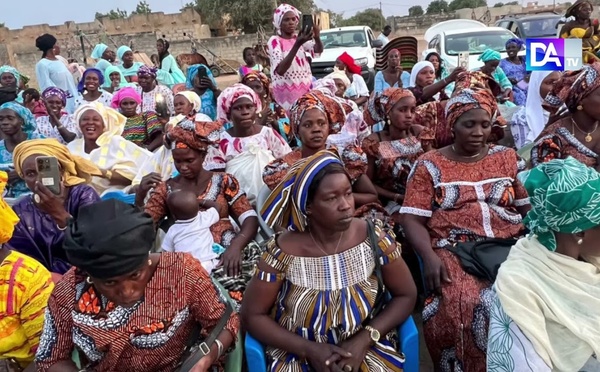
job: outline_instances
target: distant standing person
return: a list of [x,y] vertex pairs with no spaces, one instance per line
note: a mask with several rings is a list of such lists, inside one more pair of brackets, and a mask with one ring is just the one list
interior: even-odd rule
[[301,13],[294,7],[288,4],[282,4],[275,10],[273,24],[278,34],[269,38],[268,51],[272,68],[271,78],[273,85],[273,96],[276,102],[286,110],[290,109],[297,99],[310,91],[313,79],[309,60],[306,55],[307,52],[312,56],[323,51],[323,45],[320,39],[320,26],[316,22],[312,30],[303,30],[296,35],[296,30],[299,24]]
[[250,47],[246,47],[243,51],[243,57],[245,65],[241,66],[239,70],[240,79],[244,78],[247,74],[253,71],[263,72],[263,66],[256,62],[256,55],[254,49]]
[[53,35],[45,34],[36,39],[36,47],[43,52],[42,59],[36,64],[36,74],[40,92],[50,87],[57,87],[68,93],[66,109],[69,113],[73,113],[75,108],[74,101],[78,94],[73,77],[71,73],[60,59],[56,58],[55,48],[57,40]]
[[389,35],[390,35],[392,31],[392,27],[390,25],[386,25],[383,30],[378,37],[378,40],[381,40],[383,44],[382,47],[389,43]]
[[170,54],[169,49],[170,45],[169,42],[164,39],[158,39],[156,44],[157,50],[159,57],[159,69],[163,71],[171,76],[173,80],[173,84],[180,84],[186,82],[186,77],[180,68],[175,58]]

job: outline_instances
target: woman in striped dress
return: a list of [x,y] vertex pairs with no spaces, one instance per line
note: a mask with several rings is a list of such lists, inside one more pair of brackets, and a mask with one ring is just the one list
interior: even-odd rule
[[[270,372],[294,372],[334,370],[369,372],[402,371],[404,357],[397,350],[397,335],[394,329],[410,315],[416,300],[416,288],[408,268],[401,257],[401,249],[392,232],[381,229],[377,222],[374,226],[363,220],[354,218],[354,204],[351,181],[336,152],[324,150],[296,164],[290,171],[282,183],[272,192],[263,208],[263,217],[269,224],[287,227],[290,231],[276,236],[267,244],[267,248],[246,291],[242,308],[242,315],[247,331],[267,346]],[[384,284],[393,298],[380,310],[385,301]]]

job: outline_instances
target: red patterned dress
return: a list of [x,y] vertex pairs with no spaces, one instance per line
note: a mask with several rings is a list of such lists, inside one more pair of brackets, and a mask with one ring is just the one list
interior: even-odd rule
[[[180,361],[188,339],[196,324],[202,325],[202,333],[208,334],[217,323],[225,308],[216,288],[200,263],[189,254],[177,253],[163,253],[152,277],[146,287],[143,299],[130,308],[116,306],[93,288],[76,268],[69,270],[55,288],[49,300],[44,326],[36,356],[38,371],[46,371],[57,362],[71,360],[71,353],[76,347],[89,363],[85,370],[104,371],[135,371],[139,372],[174,371]],[[225,327],[236,338],[239,327],[239,316],[234,312]]]
[[452,282],[443,286],[441,296],[433,295],[426,300],[423,312],[424,330],[427,346],[437,370],[446,371],[480,372],[486,370],[486,355],[489,312],[493,297],[491,283],[468,274],[461,268],[459,261],[454,255],[444,248],[457,242],[482,240],[486,238],[510,238],[522,235],[524,228],[521,215],[517,211],[517,207],[528,205],[529,201],[526,190],[517,178],[517,173],[525,168],[525,164],[511,148],[491,145],[487,156],[475,163],[464,163],[451,160],[438,151],[430,151],[418,159],[409,177],[406,195],[401,213],[426,217],[432,247],[447,269]]

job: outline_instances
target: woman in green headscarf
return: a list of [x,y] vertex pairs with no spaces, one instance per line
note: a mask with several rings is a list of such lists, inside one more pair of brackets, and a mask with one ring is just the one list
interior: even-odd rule
[[119,89],[129,86],[134,86],[134,84],[128,83],[123,74],[118,66],[109,66],[104,72],[104,84],[102,85],[102,89],[112,94],[116,93]]
[[500,86],[502,90],[502,94],[501,97],[497,97],[501,104],[509,100],[512,92],[512,84],[502,69],[499,65],[501,58],[501,53],[491,49],[486,49],[478,59],[484,63],[480,70],[493,78]]
[[523,221],[532,233],[517,242],[499,271],[495,285],[495,290],[498,296],[490,316],[490,326],[487,352],[488,371],[521,371],[526,364],[531,371],[600,371],[600,364],[594,355],[600,355],[600,178],[598,172],[573,158],[569,157],[544,163],[529,171],[524,185],[530,196],[531,210]]

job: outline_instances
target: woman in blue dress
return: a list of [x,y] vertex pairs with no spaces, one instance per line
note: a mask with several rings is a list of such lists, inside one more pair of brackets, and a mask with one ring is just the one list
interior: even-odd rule
[[193,91],[201,97],[201,106],[200,113],[207,115],[213,120],[216,120],[217,114],[217,106],[216,101],[221,92],[218,88],[212,73],[208,67],[202,64],[198,64],[187,67],[186,89]]
[[524,43],[521,39],[514,38],[507,41],[505,45],[508,57],[500,61],[499,66],[504,72],[506,76],[512,84],[514,103],[519,106],[525,105],[527,97],[527,88],[529,79],[529,75],[526,70],[525,56],[519,56],[518,53],[523,47]]

